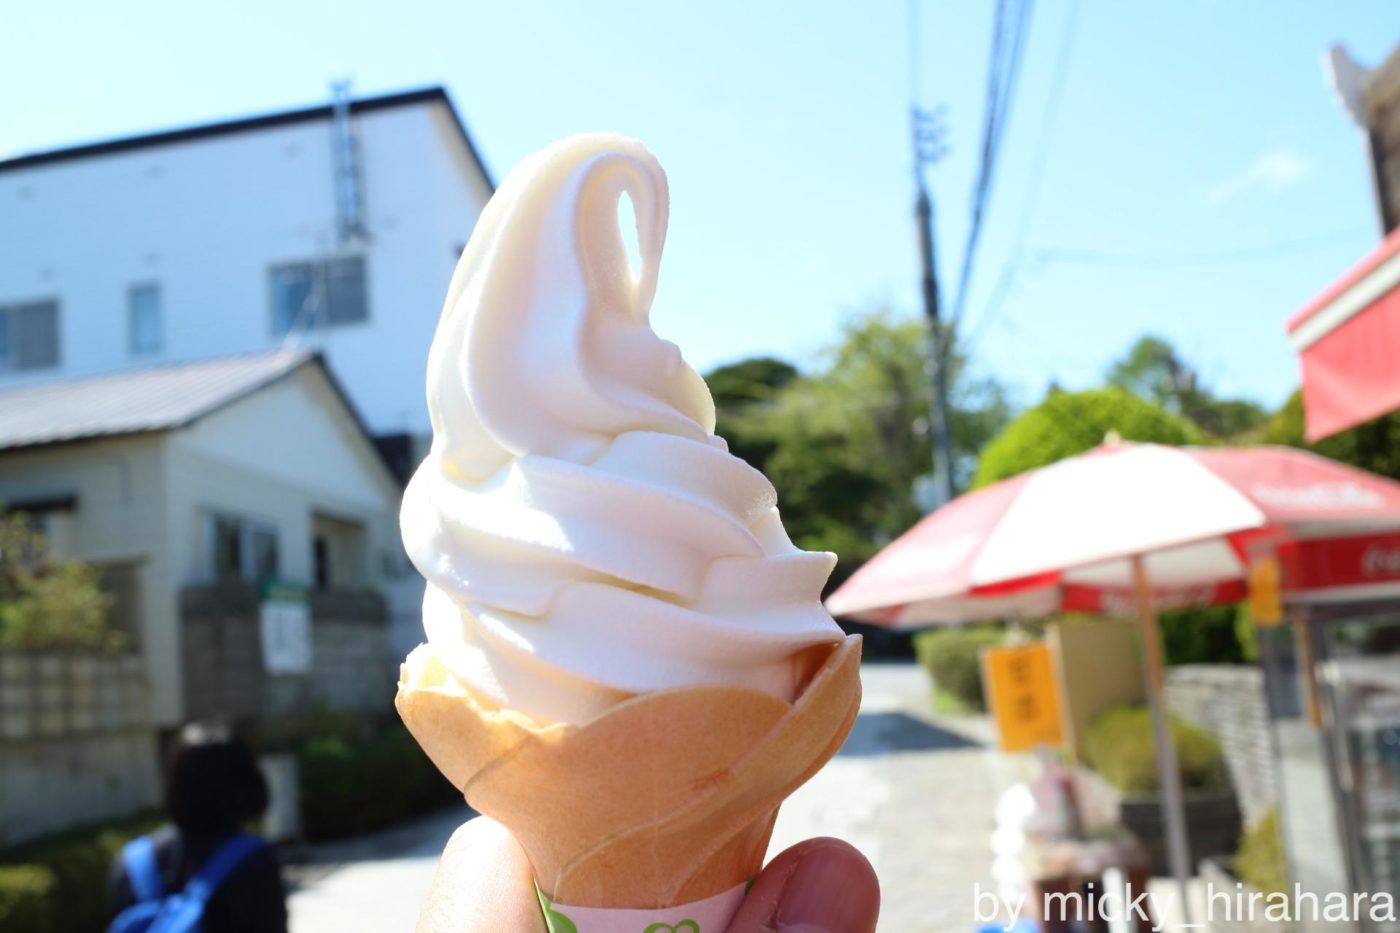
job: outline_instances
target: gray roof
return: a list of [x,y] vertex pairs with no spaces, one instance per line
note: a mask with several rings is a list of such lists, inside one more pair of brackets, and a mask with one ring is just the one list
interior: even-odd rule
[[93,377],[62,380],[0,391],[0,451],[134,433],[170,430],[183,427],[291,373],[320,356],[305,349],[221,358],[128,371]]
[[[0,160],[0,172],[90,157],[131,151],[149,147],[192,141],[228,134],[246,132],[319,119],[330,119],[333,115],[332,105],[322,105],[303,109],[285,111],[210,124],[193,126],[28,154]],[[353,114],[439,101],[445,104],[460,136],[476,166],[494,193],[495,183],[463,121],[443,87],[437,86],[411,91],[349,101],[349,110]]]

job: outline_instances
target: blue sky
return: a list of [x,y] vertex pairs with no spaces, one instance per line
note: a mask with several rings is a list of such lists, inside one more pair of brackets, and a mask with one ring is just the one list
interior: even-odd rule
[[[0,129],[0,155],[314,103],[326,98],[330,80],[347,75],[360,95],[445,83],[498,177],[522,156],[570,132],[608,128],[640,137],[657,153],[671,176],[671,232],[652,320],[700,368],[759,352],[810,364],[851,312],[886,302],[911,313],[918,307],[908,126],[910,19],[905,0],[872,2],[538,3],[431,3],[45,4],[0,0],[5,36],[0,82],[11,94]],[[1070,0],[1039,0],[1033,14],[1021,85],[1010,119],[965,321],[978,367],[1008,382],[1021,402],[1034,402],[1052,380],[1066,387],[1090,386],[1137,335],[1153,331],[1174,341],[1214,388],[1276,404],[1297,382],[1281,321],[1369,249],[1378,239],[1361,137],[1324,84],[1320,55],[1329,44],[1343,41],[1363,64],[1377,63],[1400,38],[1400,8],[1389,2],[1079,1],[1058,106],[1051,106],[1053,75],[1074,5]],[[980,126],[993,3],[920,0],[921,103],[946,105],[951,154],[932,171],[942,276],[951,292],[964,239]]]

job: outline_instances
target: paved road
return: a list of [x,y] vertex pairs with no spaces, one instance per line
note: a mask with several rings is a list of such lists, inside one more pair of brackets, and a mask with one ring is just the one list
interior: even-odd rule
[[315,847],[308,862],[292,865],[287,873],[293,892],[289,900],[291,933],[406,933],[413,930],[442,849],[451,833],[470,814],[464,804],[461,810],[449,810],[370,837],[339,844]]
[[[869,665],[863,671],[865,696],[855,730],[840,754],[784,805],[775,830],[772,853],[811,835],[831,835],[846,839],[865,851],[876,868],[885,895],[879,930],[903,933],[970,933],[974,884],[990,889],[988,840],[993,805],[1002,788],[1022,776],[1023,762],[989,750],[986,720],[936,718],[930,711],[926,677],[912,665]],[[368,839],[316,851],[314,862],[293,872],[300,885],[291,898],[292,933],[340,933],[351,930],[372,933],[411,930],[432,875],[436,857],[461,815],[452,811]]]
[[989,838],[994,805],[1002,789],[1022,776],[1022,760],[1005,757],[986,746],[992,736],[986,719],[936,717],[931,714],[927,677],[914,665],[867,665],[863,670],[864,694],[861,716],[839,755],[784,805],[775,831],[772,852],[812,835],[832,835],[851,841],[870,857],[882,884],[881,931],[904,933],[971,933],[975,926],[971,919],[974,885],[991,890]]

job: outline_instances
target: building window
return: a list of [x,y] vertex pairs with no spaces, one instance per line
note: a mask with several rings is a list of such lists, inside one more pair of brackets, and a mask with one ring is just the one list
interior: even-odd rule
[[58,328],[58,302],[52,300],[0,306],[0,371],[25,371],[53,368],[59,365]]
[[313,539],[313,572],[315,589],[323,591],[329,589],[331,585],[330,552],[329,543],[325,537],[318,535]]
[[271,270],[272,324],[275,335],[284,335],[294,330],[306,330],[362,322],[368,319],[364,259],[360,257],[341,257],[276,266]]
[[132,287],[128,294],[128,323],[129,351],[132,356],[145,356],[157,354],[161,351],[162,329],[159,286],[152,284],[140,284]]
[[317,514],[312,515],[312,551],[313,581],[316,589],[321,590],[340,588],[361,588],[368,585],[366,570],[366,535],[363,525],[354,521]]
[[106,618],[109,630],[121,634],[126,647],[135,647],[140,645],[141,626],[140,577],[138,562],[125,561],[95,565],[99,575],[99,585],[110,600]]
[[209,554],[209,576],[216,581],[244,580],[257,581],[276,578],[279,574],[278,542],[276,529],[269,524],[226,514],[211,514],[208,522]]

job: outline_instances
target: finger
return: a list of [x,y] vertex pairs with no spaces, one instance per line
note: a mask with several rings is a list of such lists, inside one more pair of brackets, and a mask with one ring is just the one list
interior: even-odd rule
[[532,870],[521,847],[504,827],[487,817],[477,817],[462,825],[447,843],[417,925],[417,933],[546,933],[542,913],[534,891]]
[[728,930],[732,933],[873,933],[878,916],[880,899],[879,884],[872,866],[860,852],[845,842],[830,838],[817,838],[800,843],[783,852],[760,873]]

